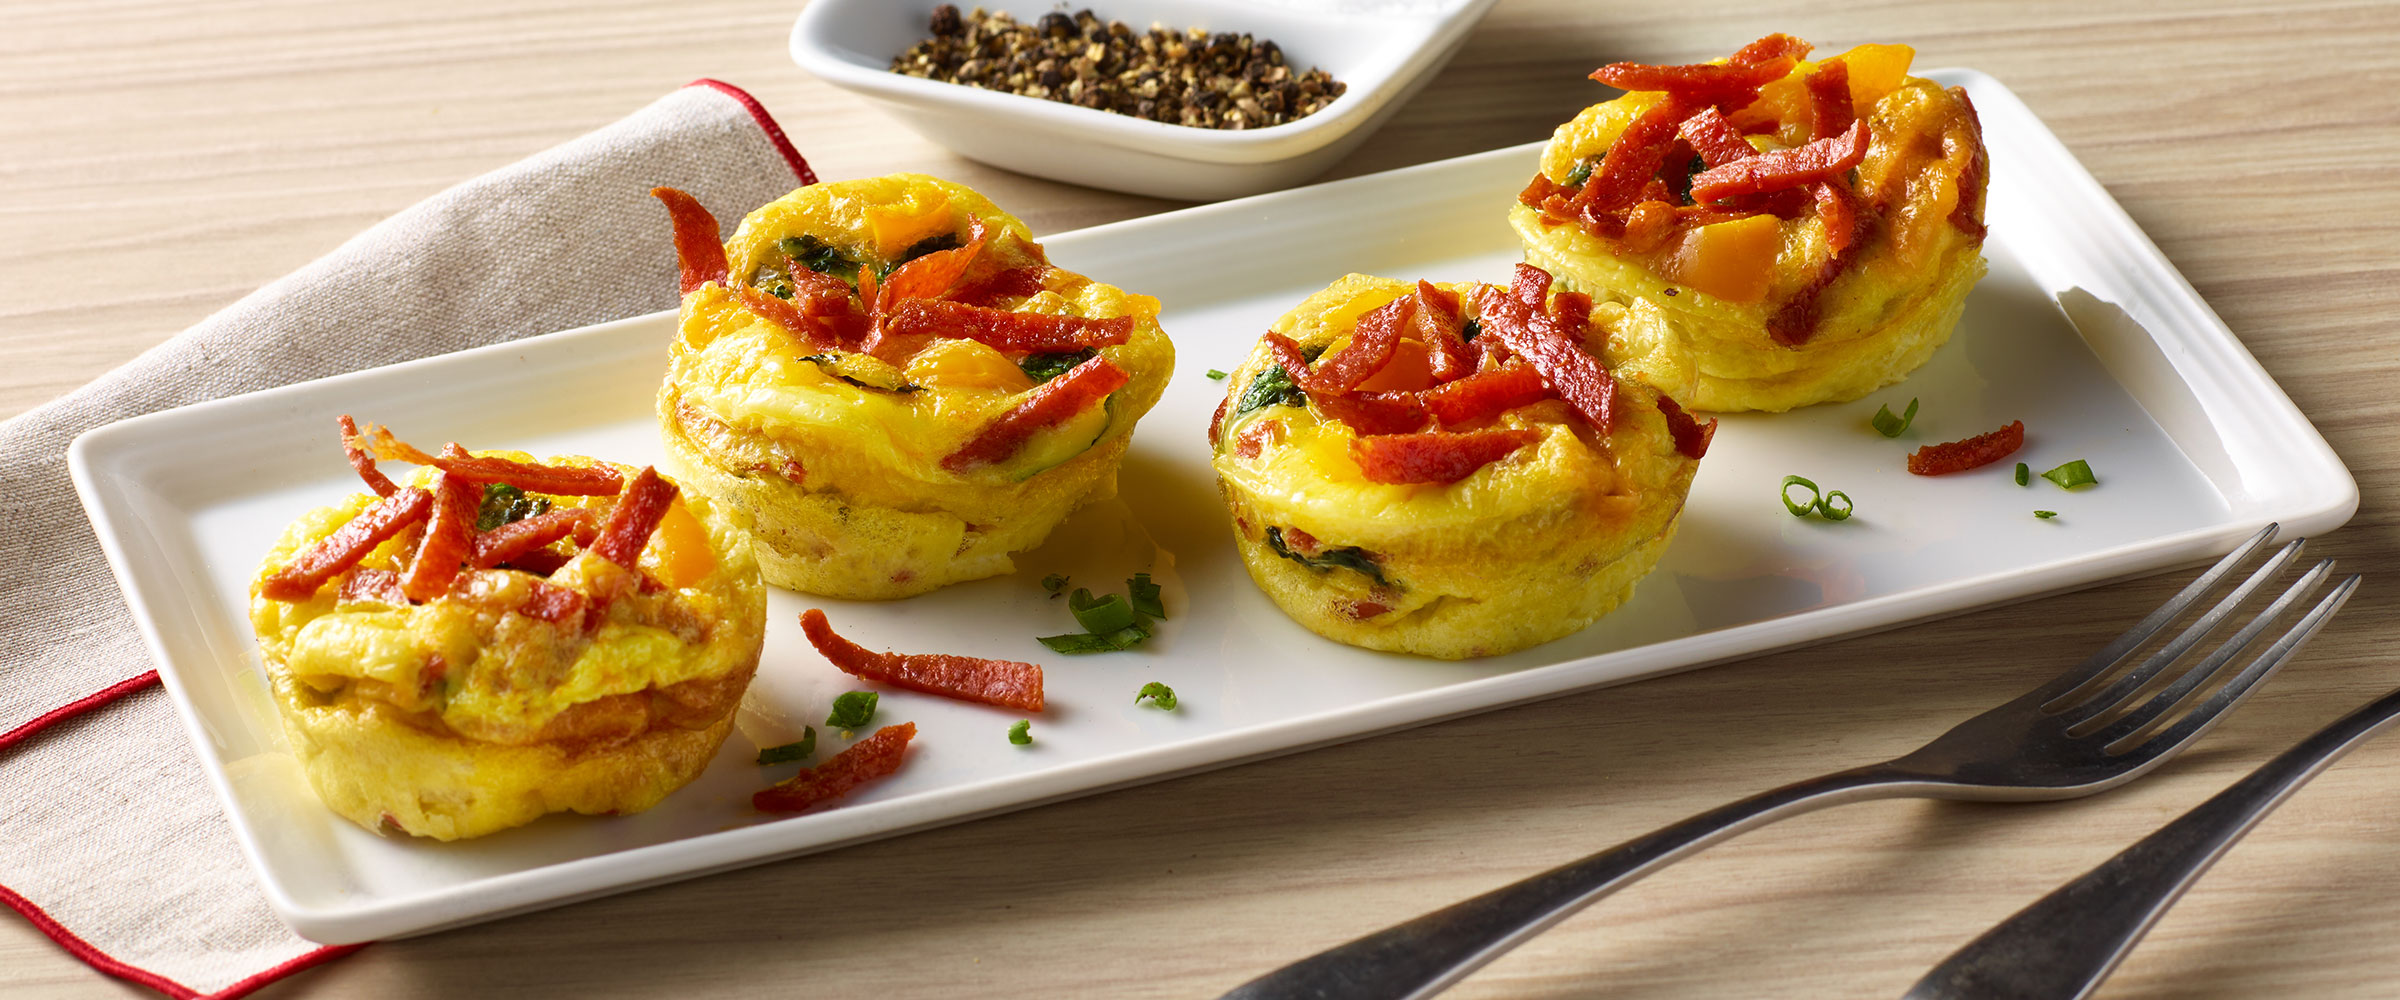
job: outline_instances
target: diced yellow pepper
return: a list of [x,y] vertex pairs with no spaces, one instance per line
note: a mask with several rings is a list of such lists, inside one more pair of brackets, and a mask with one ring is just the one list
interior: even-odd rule
[[1848,84],[1855,114],[1866,116],[1876,103],[1896,89],[1906,80],[1914,54],[1913,48],[1900,44],[1870,44],[1857,45],[1839,58],[1848,64]]
[[994,389],[1012,393],[1032,388],[1033,383],[1020,367],[994,348],[973,340],[956,339],[939,341],[919,352],[909,362],[905,372],[910,382],[933,388],[969,388]]
[[1662,261],[1661,276],[1730,302],[1753,302],[1765,298],[1781,243],[1779,221],[1774,215],[1763,214],[1700,227],[1685,233],[1676,249]]
[[696,585],[715,570],[716,561],[706,529],[679,498],[668,505],[647,546],[651,572],[665,586],[678,589]]

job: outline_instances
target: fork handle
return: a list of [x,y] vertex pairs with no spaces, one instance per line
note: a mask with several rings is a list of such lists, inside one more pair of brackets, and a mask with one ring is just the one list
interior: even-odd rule
[[1842,771],[1788,785],[1725,805],[1601,852],[1312,956],[1253,980],[1224,995],[1223,1000],[1317,1000],[1323,998],[1398,1000],[1430,996],[1595,900],[1682,857],[1724,839],[1772,821],[1831,805],[1905,793],[1889,787],[1909,782],[1879,765]]
[[2400,717],[2400,691],[2394,691],[2336,721],[2126,850],[2013,915],[1947,958],[1910,989],[1904,1000],[2080,1000],[2098,986],[2164,912],[2227,850],[2290,794],[2344,754]]

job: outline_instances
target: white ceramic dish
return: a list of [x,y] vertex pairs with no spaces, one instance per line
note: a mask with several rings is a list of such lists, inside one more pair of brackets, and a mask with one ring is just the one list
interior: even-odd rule
[[[1013,170],[1094,187],[1186,200],[1214,200],[1286,188],[1322,173],[1366,138],[1444,65],[1495,0],[1344,0],[1327,4],[1292,0],[1115,0],[1093,8],[1103,17],[1143,30],[1153,25],[1245,33],[1278,42],[1295,70],[1322,67],[1349,89],[1325,109],[1296,121],[1263,129],[1230,131],[1171,125],[1040,99],[905,76],[887,70],[893,57],[928,36],[928,18],[936,0],[815,0],[797,18],[790,42],[792,59],[806,71],[876,101],[917,131],[965,156]],[[1055,8],[1054,4],[1019,0],[982,4],[1027,22]]]
[[[86,433],[69,453],[77,485],[206,769],[275,908],[304,935],[332,943],[408,934],[947,822],[2168,567],[2219,553],[2269,519],[2306,534],[2339,526],[2357,505],[2354,481],[2304,418],[2133,224],[2013,95],[1979,74],[1949,72],[1973,91],[1993,150],[1991,274],[1975,292],[1959,335],[1904,385],[1854,403],[1726,420],[1695,484],[1681,536],[1629,605],[1579,635],[1506,657],[1452,664],[1365,652],[1323,641],[1283,617],[1245,578],[1210,476],[1203,428],[1224,387],[1204,371],[1232,367],[1273,316],[1347,270],[1439,279],[1503,279],[1518,253],[1503,212],[1538,158],[1533,145],[1062,235],[1047,244],[1059,263],[1162,298],[1179,353],[1177,376],[1125,459],[1121,497],[1077,515],[1013,574],[891,604],[847,604],[775,592],[766,657],[737,733],[703,777],[647,814],[617,818],[558,817],[455,846],[374,836],[317,806],[286,753],[244,613],[244,589],[260,552],[295,513],[356,489],[330,432],[340,411],[392,424],[410,438],[648,460],[659,452],[649,405],[675,320],[659,314],[163,412]],[[922,734],[903,770],[836,807],[787,819],[752,813],[748,794],[792,769],[752,765],[755,747],[788,741],[854,683],[818,658],[797,632],[797,612],[813,604],[867,645],[1043,661],[1052,711],[1035,722],[1030,748],[1004,741],[1017,714],[887,691],[880,721],[915,720]],[[1145,649],[1086,658],[1046,655],[1033,636],[1072,628],[1036,581],[1055,571],[1104,589],[1143,569],[1162,581],[1172,618]],[[2012,483],[2007,463],[1936,480],[1905,475],[1902,456],[1918,444],[1964,437],[2020,417],[2030,428],[2022,458],[2038,469],[2085,457],[2102,485],[2076,493]],[[1790,472],[1852,495],[1858,515],[1845,523],[1793,519],[1775,497]],[[1913,431],[1893,442],[1865,426],[1878,403],[1925,400]],[[1150,680],[1172,684],[1183,703],[1172,715],[1131,703]],[[821,755],[843,744],[821,729]]]

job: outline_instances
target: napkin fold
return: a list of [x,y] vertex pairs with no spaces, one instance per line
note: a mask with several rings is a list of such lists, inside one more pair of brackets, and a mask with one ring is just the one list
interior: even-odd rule
[[653,185],[682,187],[728,220],[816,178],[769,114],[740,88],[702,79],[605,128],[428,198],[69,395],[0,424],[0,710],[0,900],[96,969],[174,996],[231,998],[354,949],[305,941],[273,915],[205,781],[69,481],[64,451],[76,434],[110,422],[174,406],[665,309],[675,305],[677,280],[666,213],[647,195]]

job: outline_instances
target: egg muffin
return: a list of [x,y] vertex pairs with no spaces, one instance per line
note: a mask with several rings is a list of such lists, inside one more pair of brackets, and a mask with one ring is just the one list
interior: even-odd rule
[[572,456],[538,464],[522,453],[447,450],[437,459],[385,437],[372,452],[429,464],[404,486],[376,472],[370,448],[353,445],[353,459],[372,490],[303,514],[273,543],[252,583],[250,611],[290,743],[314,791],[333,811],[371,830],[392,830],[448,841],[520,826],[551,812],[628,813],[645,810],[698,775],[723,742],[762,652],[766,592],[748,543],[714,501],[684,493],[654,472]]
[[722,507],[754,539],[765,578],[779,586],[837,598],[889,600],[1013,571],[1013,555],[1037,545],[1074,509],[1114,494],[1116,472],[1137,420],[1159,399],[1173,366],[1173,347],[1157,324],[1158,302],[1051,265],[1024,225],[969,188],[922,175],[902,174],[808,186],[753,212],[721,246],[713,218],[681,192],[659,189],[673,216],[685,281],[680,326],[657,403],[668,470]]
[[1948,339],[1984,266],[1980,252],[1988,163],[1976,114],[1964,91],[1907,75],[1914,52],[1902,45],[1862,45],[1838,56],[1809,62],[1807,42],[1774,34],[1717,63],[1689,66],[1611,64],[1592,75],[1629,93],[1589,108],[1557,130],[1510,216],[1529,261],[1602,301],[1651,300],[1665,308],[1669,342],[1613,345],[1631,356],[1672,349],[1689,353],[1698,384],[1683,404],[1709,411],[1774,410],[1856,398],[1903,379]]
[[1295,621],[1329,639],[1373,649],[1455,659],[1512,652],[1576,632],[1627,599],[1672,539],[1693,475],[1716,425],[1695,421],[1655,385],[1684,385],[1689,377],[1672,354],[1632,359],[1612,371],[1595,356],[1598,343],[1612,335],[1657,331],[1664,314],[1646,304],[1594,303],[1579,292],[1550,292],[1550,275],[1521,264],[1511,287],[1417,283],[1353,274],[1309,297],[1275,323],[1236,372],[1210,429],[1214,466],[1244,564],[1256,584]]

